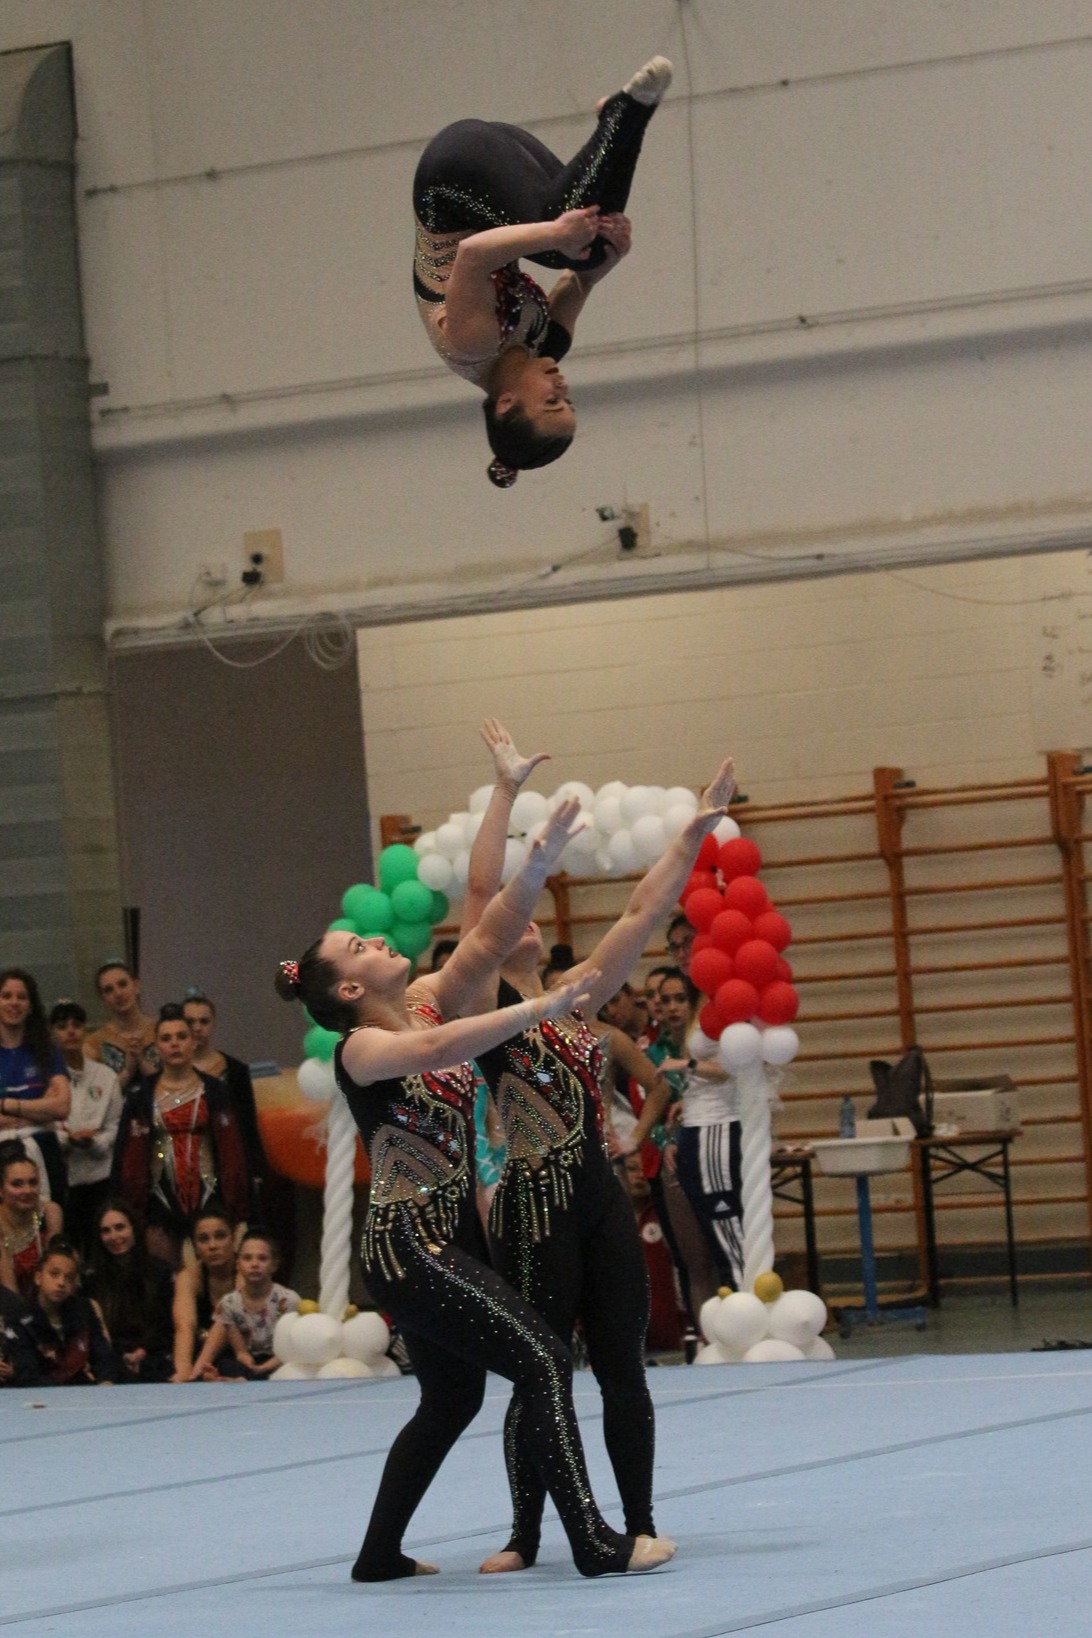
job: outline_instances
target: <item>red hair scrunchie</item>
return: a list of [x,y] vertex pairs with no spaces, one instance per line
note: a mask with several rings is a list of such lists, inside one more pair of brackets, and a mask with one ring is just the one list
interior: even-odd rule
[[509,488],[515,483],[519,475],[518,470],[506,464],[498,458],[494,458],[487,468],[487,474],[491,482],[499,488]]
[[287,981],[294,990],[299,990],[300,982],[299,963],[295,960],[285,960],[280,963],[280,969]]

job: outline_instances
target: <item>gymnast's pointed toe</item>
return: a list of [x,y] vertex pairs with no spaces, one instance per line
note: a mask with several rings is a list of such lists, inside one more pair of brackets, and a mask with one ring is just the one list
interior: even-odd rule
[[673,65],[667,58],[658,55],[645,64],[624,86],[624,91],[636,101],[646,106],[656,106],[667,92],[673,78]]
[[635,1538],[634,1548],[629,1561],[628,1572],[638,1572],[657,1568],[666,1563],[674,1556],[677,1550],[677,1543],[670,1538],[640,1535]]

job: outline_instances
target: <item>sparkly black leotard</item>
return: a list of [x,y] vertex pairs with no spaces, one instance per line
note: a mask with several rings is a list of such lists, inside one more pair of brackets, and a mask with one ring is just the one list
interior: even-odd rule
[[[633,1547],[632,1537],[614,1532],[601,1517],[590,1488],[571,1395],[571,1359],[567,1347],[536,1313],[488,1264],[474,1201],[474,1075],[470,1064],[359,1087],[346,1073],[340,1044],[335,1054],[336,1075],[371,1157],[372,1184],[362,1243],[364,1274],[372,1298],[400,1327],[422,1391],[417,1411],[395,1440],[384,1468],[368,1529],[352,1575],[358,1580],[384,1580],[414,1573],[415,1564],[400,1548],[410,1518],[451,1447],[481,1407],[488,1369],[513,1381],[524,1409],[523,1437],[535,1473],[555,1501],[579,1571],[590,1576],[626,1569]],[[434,1008],[421,1002],[412,1009],[432,1026],[442,1022]]]
[[[567,1018],[545,1022],[477,1058],[504,1125],[507,1148],[506,1165],[493,1199],[489,1223],[493,1264],[562,1338],[569,1339],[578,1318],[603,1399],[605,1441],[623,1503],[626,1532],[654,1535],[652,1511],[654,1412],[643,1369],[649,1311],[648,1279],[633,1209],[611,1167],[603,1141],[599,1041],[578,1013]],[[544,1494],[524,1437],[527,1409],[517,1388],[506,1419],[505,1446],[515,1517],[509,1546],[531,1564],[537,1553]],[[518,1002],[518,992],[502,981],[499,1005]]]
[[[439,320],[459,240],[492,227],[553,220],[567,211],[594,204],[607,214],[625,210],[645,128],[654,110],[621,91],[606,101],[591,137],[567,165],[529,132],[508,124],[469,119],[446,126],[428,143],[416,170],[413,193],[417,235],[414,262],[414,286],[419,312],[434,347],[456,373],[482,387],[498,353],[517,342],[537,355],[561,359],[572,341],[567,332],[550,319],[546,293],[513,262],[495,271],[497,344],[482,358],[459,354],[448,343]],[[573,259],[556,250],[527,257],[543,266],[587,271],[600,265],[608,254],[605,240],[597,238],[587,259]]]

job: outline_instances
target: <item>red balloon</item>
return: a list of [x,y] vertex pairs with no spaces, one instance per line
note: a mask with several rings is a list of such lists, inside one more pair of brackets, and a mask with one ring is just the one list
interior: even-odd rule
[[704,837],[697,854],[695,867],[712,871],[716,868],[719,850],[719,846],[714,835],[710,834]]
[[787,919],[775,910],[770,908],[755,918],[755,936],[771,944],[778,953],[784,951],[791,942],[791,927]]
[[695,868],[691,873],[680,894],[680,900],[685,901],[691,892],[701,889],[709,889],[718,890],[717,877],[713,871]]
[[753,926],[748,917],[738,910],[728,909],[721,909],[714,919],[709,929],[713,941],[717,948],[732,956],[743,943],[753,938]]
[[718,865],[726,881],[730,882],[740,876],[755,876],[762,865],[762,855],[757,845],[747,838],[739,837],[727,841],[720,846],[718,853]]
[[755,938],[742,944],[734,956],[734,974],[760,988],[776,980],[779,956],[772,945],[759,938]]
[[711,997],[715,995],[720,985],[733,976],[733,962],[729,955],[715,946],[692,955],[690,974],[693,983],[706,995]]
[[[788,961],[782,957],[779,957],[777,972],[777,979],[791,984],[793,976],[792,968]],[[695,948],[697,941],[695,940]]]
[[722,1017],[714,1001],[709,1001],[700,1010],[698,1017],[699,1026],[707,1037],[714,1041],[718,1040],[721,1033],[725,1026],[725,1021]]
[[766,986],[762,991],[758,999],[757,1012],[763,1022],[772,1025],[782,1025],[791,1023],[796,1017],[799,1009],[799,997],[795,989],[791,984],[778,980]]
[[693,961],[693,957],[699,954],[704,950],[709,949],[714,947],[713,941],[709,933],[699,933],[694,936],[691,948],[691,962]]
[[765,888],[753,875],[740,875],[730,881],[724,892],[724,907],[738,910],[752,920],[768,908],[768,898]]
[[728,1024],[746,1021],[754,1015],[758,1006],[759,996],[755,986],[741,979],[731,978],[719,987],[715,999],[715,1003],[718,1013]]
[[684,908],[687,919],[701,933],[709,930],[714,919],[722,909],[722,895],[718,889],[699,888],[689,895]]

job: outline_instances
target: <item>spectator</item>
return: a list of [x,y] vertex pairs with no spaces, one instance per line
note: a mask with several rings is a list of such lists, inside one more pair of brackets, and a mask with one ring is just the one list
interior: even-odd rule
[[646,1346],[652,1351],[675,1351],[682,1348],[687,1320],[676,1283],[671,1252],[652,1202],[649,1182],[638,1154],[632,1153],[625,1158],[622,1179],[632,1202],[649,1279],[650,1307]]
[[672,961],[689,981],[690,975],[690,966],[696,930],[685,915],[681,913],[673,918],[669,925],[666,940],[668,953]]
[[120,960],[111,960],[101,965],[96,975],[97,992],[111,1014],[107,1023],[87,1036],[84,1047],[87,1056],[105,1064],[118,1076],[123,1092],[127,1092],[144,1076],[153,1074],[161,1067],[155,1045],[155,1021],[140,1008],[141,985],[128,966]]
[[432,948],[429,971],[435,973],[440,971],[457,947],[457,940],[449,938],[438,940]]
[[[213,1324],[220,1301],[236,1287],[236,1260],[233,1226],[223,1206],[216,1202],[211,1202],[197,1214],[192,1231],[196,1262],[179,1271],[175,1280],[173,1311],[174,1337],[174,1382],[191,1381],[195,1355],[204,1345]],[[216,1380],[223,1374],[222,1367],[232,1365],[232,1357],[225,1344],[224,1349],[203,1372],[205,1380]]]
[[41,1264],[46,1243],[61,1232],[63,1221],[61,1210],[53,1201],[42,1202],[40,1195],[40,1169],[20,1139],[0,1142],[0,1283],[27,1302],[34,1300],[35,1275]]
[[218,1305],[216,1318],[202,1351],[191,1371],[191,1379],[198,1380],[213,1362],[226,1341],[233,1353],[240,1374],[249,1380],[259,1380],[272,1374],[281,1363],[273,1351],[273,1334],[277,1321],[284,1313],[298,1309],[300,1300],[297,1292],[273,1282],[277,1266],[277,1248],[266,1232],[256,1228],[245,1234],[240,1244],[237,1257],[238,1288],[225,1295]]
[[197,1212],[216,1193],[239,1222],[251,1217],[253,1162],[224,1084],[194,1068],[195,1038],[180,1006],[172,1004],[162,1008],[154,1039],[163,1067],[154,1075],[143,1077],[127,1096],[115,1152],[113,1188],[147,1220],[148,1249],[176,1269],[180,1266],[183,1242],[191,1233]]
[[633,988],[627,981],[620,989],[598,1012],[601,1020],[620,1030],[635,1041],[642,1030],[638,1027],[637,996]]
[[0,1387],[32,1385],[35,1378],[33,1363],[28,1357],[21,1327],[23,1322],[29,1315],[29,1304],[0,1283]]
[[659,997],[660,987],[665,976],[675,969],[661,965],[650,970],[646,976],[644,984],[644,996],[648,1014],[648,1018],[644,1036],[638,1039],[638,1045],[645,1049],[656,1040],[660,1024],[660,1010]]
[[67,1163],[67,1193],[65,1201],[66,1235],[85,1258],[91,1248],[91,1218],[109,1190],[109,1180],[123,1103],[118,1076],[104,1064],[84,1057],[87,1014],[77,1001],[61,1000],[54,1005],[49,1018],[54,1044],[61,1053],[71,1084],[71,1103],[67,1121],[58,1126],[58,1137]]
[[107,1198],[93,1215],[91,1256],[84,1283],[88,1294],[96,1300],[121,1368],[118,1381],[164,1382],[169,1380],[173,1371],[173,1275],[169,1265],[147,1253],[143,1226],[125,1201]]
[[54,1198],[63,1207],[66,1184],[64,1162],[54,1123],[67,1117],[70,1103],[70,1085],[62,1058],[50,1038],[49,1027],[34,977],[22,968],[11,967],[0,971],[0,1139],[22,1138],[33,1161],[43,1167],[42,1199]]
[[80,1262],[74,1247],[57,1235],[48,1244],[40,1267],[35,1272],[36,1298],[28,1314],[17,1327],[17,1339],[26,1368],[33,1371],[36,1385],[55,1386],[113,1383],[118,1378],[118,1364],[100,1316],[93,1302],[79,1290]]

